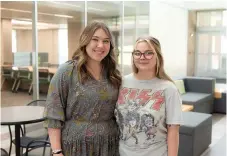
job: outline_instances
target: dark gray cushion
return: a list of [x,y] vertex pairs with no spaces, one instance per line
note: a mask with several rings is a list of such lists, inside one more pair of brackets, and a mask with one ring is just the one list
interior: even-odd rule
[[203,93],[187,92],[186,93],[181,95],[183,105],[184,104],[191,104],[195,105],[199,103],[202,103],[206,101],[212,100],[213,97],[212,94]]
[[215,85],[215,79],[213,78],[197,77],[186,77],[185,76],[184,81],[186,92],[193,92],[206,93],[210,93],[210,94],[214,93]]
[[202,125],[204,125],[208,124],[208,125],[212,124],[212,116],[213,115],[204,113],[190,112],[182,112],[183,118],[183,123],[180,128],[180,134],[183,134],[192,135],[192,134],[195,130],[198,127]]

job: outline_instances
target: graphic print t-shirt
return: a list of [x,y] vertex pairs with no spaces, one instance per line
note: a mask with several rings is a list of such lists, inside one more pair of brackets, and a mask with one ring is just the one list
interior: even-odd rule
[[154,78],[151,80],[138,80],[131,74],[124,77],[123,82],[119,95],[115,112],[118,124],[121,132],[120,141],[120,146],[119,148],[121,156],[147,156],[151,155],[158,156],[167,156],[167,124],[182,124],[182,113],[181,108],[182,102],[178,90],[172,82],[165,80]]

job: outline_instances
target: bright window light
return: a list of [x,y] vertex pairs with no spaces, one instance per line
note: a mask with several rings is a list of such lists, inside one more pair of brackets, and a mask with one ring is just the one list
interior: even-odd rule
[[17,30],[12,30],[12,52],[15,53],[17,52],[17,40],[16,37],[17,39],[16,31]]
[[[59,64],[65,63],[68,59],[68,29],[66,28],[61,28],[63,29],[59,29],[58,32],[58,44],[59,60]],[[59,26],[62,27],[67,27],[65,26]]]

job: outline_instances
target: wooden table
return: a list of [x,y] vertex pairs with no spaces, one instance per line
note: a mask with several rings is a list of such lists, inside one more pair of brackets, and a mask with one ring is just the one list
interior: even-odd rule
[[[49,73],[51,74],[55,74],[58,68],[54,68],[42,67],[37,68],[40,69],[48,69]],[[33,72],[33,67],[31,66],[24,66],[21,68],[28,68],[29,70],[29,71]],[[18,70],[18,67],[14,67],[13,65],[12,69],[16,71]],[[9,65],[2,65],[2,67],[12,67]]]
[[215,84],[214,98],[219,99],[223,98],[222,97],[222,93],[226,93],[227,87],[227,85],[225,84]]
[[182,111],[185,112],[190,111],[194,109],[194,106],[192,105],[182,104]]
[[215,98],[220,99],[222,98],[222,92],[225,90],[219,89],[215,89],[214,96]]

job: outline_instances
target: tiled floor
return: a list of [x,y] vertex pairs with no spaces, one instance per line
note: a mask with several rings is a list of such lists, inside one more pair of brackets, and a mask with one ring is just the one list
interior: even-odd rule
[[[32,95],[28,95],[28,93],[27,92],[23,92],[13,93],[9,91],[1,91],[1,107],[14,106],[20,106],[25,105],[31,101],[32,99]],[[40,94],[40,99],[45,99],[46,97],[46,95],[42,94]]]
[[208,149],[200,156],[226,156],[226,115],[220,114],[213,114],[213,118],[212,135],[212,142]]
[[[200,156],[225,156],[226,154],[226,115],[220,114],[213,114],[212,138],[212,142],[208,149]],[[9,91],[2,91],[1,94],[1,107],[4,107],[16,105],[25,105],[30,101],[32,100],[32,96],[30,96],[25,92],[13,93]],[[8,127],[4,126],[1,126],[1,147],[6,149],[7,151],[9,148],[9,140]],[[27,134],[29,135],[33,135],[40,134],[42,131],[43,133],[42,124],[36,124],[31,126],[27,126]],[[30,153],[29,155],[36,156],[40,156],[42,151],[40,150],[34,150],[36,151]],[[45,99],[46,97],[47,96],[41,94],[39,99]],[[14,154],[14,145],[12,151]],[[50,155],[48,153],[48,151],[46,155]]]

